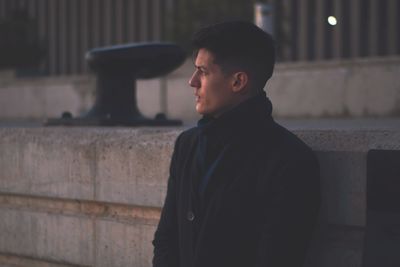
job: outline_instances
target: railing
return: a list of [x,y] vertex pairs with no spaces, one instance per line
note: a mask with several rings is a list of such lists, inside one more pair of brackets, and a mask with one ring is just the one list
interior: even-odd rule
[[37,24],[38,38],[47,50],[47,56],[40,69],[43,74],[55,75],[60,74],[73,74],[87,72],[87,66],[84,56],[86,51],[94,47],[139,41],[150,41],[162,39],[164,29],[167,25],[162,22],[168,9],[167,1],[159,0],[0,0],[0,19],[10,18],[15,10],[26,10],[31,22]]
[[[203,24],[234,18],[252,19],[252,7],[256,0],[225,1],[187,0],[0,0],[0,19],[9,18],[14,9],[27,10],[30,21],[37,26],[38,38],[47,50],[47,56],[39,69],[41,74],[57,75],[62,74],[76,74],[88,72],[84,57],[85,52],[90,48],[114,44],[142,41],[165,40],[174,40],[185,46],[191,32]],[[377,56],[383,56],[400,54],[400,1],[396,0],[266,0],[265,3],[271,4],[273,9],[274,35],[278,45],[277,52],[279,61],[308,61]],[[327,22],[328,16],[333,16],[337,22],[335,26]]]
[[[274,9],[275,37],[278,41],[278,53],[280,60],[289,61],[307,60],[307,61],[342,58],[348,58],[374,56],[382,56],[400,54],[400,36],[399,32],[400,20],[400,1],[396,0],[269,0],[268,3],[272,5]],[[330,24],[326,20],[332,16]],[[337,25],[330,25],[335,23],[336,18]]]

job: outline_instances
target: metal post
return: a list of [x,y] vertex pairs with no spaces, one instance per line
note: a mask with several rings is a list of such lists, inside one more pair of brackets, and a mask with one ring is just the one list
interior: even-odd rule
[[259,3],[255,3],[254,6],[254,23],[259,27],[265,31],[273,35],[274,31],[273,30],[273,8],[272,4]]

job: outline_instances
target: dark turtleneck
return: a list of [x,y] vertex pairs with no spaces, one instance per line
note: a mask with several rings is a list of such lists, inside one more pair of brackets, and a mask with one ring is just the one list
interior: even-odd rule
[[216,166],[221,157],[225,147],[234,140],[252,132],[263,119],[267,119],[271,117],[272,105],[270,101],[266,96],[265,91],[243,102],[231,110],[228,111],[217,118],[205,116],[198,121],[199,135],[199,139],[197,153],[197,160],[200,176],[198,191],[201,196],[208,182],[209,175],[208,174],[214,166]]

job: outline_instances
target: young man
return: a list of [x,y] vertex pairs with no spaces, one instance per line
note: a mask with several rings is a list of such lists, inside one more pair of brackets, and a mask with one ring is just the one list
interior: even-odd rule
[[304,261],[308,245],[316,220],[319,204],[319,169],[317,160],[310,148],[294,135],[276,123],[271,116],[272,106],[263,89],[267,81],[272,75],[275,60],[274,43],[272,37],[251,23],[238,21],[216,24],[205,28],[194,34],[193,43],[195,50],[195,71],[189,82],[194,91],[197,112],[203,115],[197,127],[184,131],[177,139],[171,163],[167,194],[158,228],[155,234],[153,267],[301,267]]

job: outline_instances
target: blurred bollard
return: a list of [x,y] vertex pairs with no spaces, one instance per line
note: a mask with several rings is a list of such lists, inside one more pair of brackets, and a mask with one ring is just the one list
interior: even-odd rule
[[168,120],[164,114],[158,114],[155,119],[150,119],[143,116],[138,109],[136,98],[136,79],[145,79],[152,78],[164,75],[179,67],[185,60],[185,53],[180,47],[174,44],[166,43],[135,43],[137,44],[120,45],[95,49],[91,50],[86,54],[86,58],[91,69],[96,73],[97,81],[96,99],[93,107],[85,116],[78,118],[72,118],[63,116],[61,119],[51,119],[47,121],[46,125],[94,125],[117,126],[169,126],[183,124],[178,120]]

